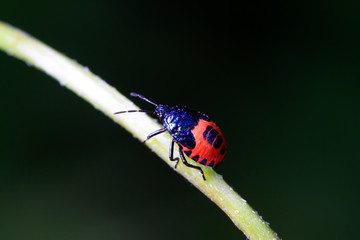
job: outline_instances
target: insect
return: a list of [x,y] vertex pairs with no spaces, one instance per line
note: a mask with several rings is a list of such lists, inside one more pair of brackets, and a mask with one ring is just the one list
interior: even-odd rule
[[172,137],[169,152],[169,159],[176,162],[174,167],[176,168],[180,158],[174,158],[174,143],[177,143],[179,147],[179,154],[182,161],[185,166],[199,170],[204,180],[206,180],[203,170],[198,166],[192,165],[186,161],[184,154],[193,160],[203,165],[207,166],[214,167],[220,163],[226,155],[227,149],[226,143],[223,135],[218,126],[214,122],[210,120],[208,116],[200,112],[198,112],[187,107],[178,105],[172,106],[154,103],[138,93],[131,93],[130,96],[137,97],[157,107],[154,111],[150,110],[130,110],[117,112],[113,114],[117,114],[140,112],[156,114],[164,127],[154,132],[149,134],[144,142],[157,135],[168,131]]

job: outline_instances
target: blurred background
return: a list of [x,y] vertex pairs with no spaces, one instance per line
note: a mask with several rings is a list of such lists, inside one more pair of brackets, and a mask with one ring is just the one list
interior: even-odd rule
[[[1,3],[0,19],[25,31],[87,67],[125,95],[134,90],[159,103],[186,105],[209,115],[222,129],[228,144],[228,155],[217,171],[258,212],[283,239],[354,239],[358,236],[359,158],[360,113],[359,50],[359,3],[355,1],[311,1],[298,3],[258,1],[252,2],[206,4],[193,2],[84,0],[70,1],[34,1],[14,0]],[[0,51],[1,88],[0,149],[0,239],[106,240],[127,239],[246,239],[222,211],[127,132],[94,108],[45,74]],[[143,109],[152,109],[151,105],[135,100]]]

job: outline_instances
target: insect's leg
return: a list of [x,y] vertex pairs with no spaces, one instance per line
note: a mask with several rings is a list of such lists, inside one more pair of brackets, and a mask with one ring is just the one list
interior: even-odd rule
[[163,129],[160,129],[152,133],[147,136],[146,140],[143,141],[143,143],[144,143],[151,138],[166,131],[168,129],[165,128],[161,128]]
[[184,164],[185,165],[188,167],[195,168],[193,169],[198,169],[202,175],[202,176],[205,182],[206,180],[206,179],[202,169],[200,167],[192,165],[186,161],[185,157],[182,151],[180,150],[182,149],[179,149],[179,153],[182,161]]
[[172,142],[170,144],[169,153],[169,157],[170,161],[176,161],[175,166],[176,169],[179,161],[179,158],[177,157],[178,158],[173,158],[174,148],[174,139],[172,139]]

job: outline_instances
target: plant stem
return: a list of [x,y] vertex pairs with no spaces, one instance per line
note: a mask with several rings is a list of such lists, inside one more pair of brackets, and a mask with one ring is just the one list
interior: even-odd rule
[[[25,33],[7,24],[0,21],[0,49],[4,51],[10,55],[22,60],[48,74],[58,81],[61,85],[66,87],[84,99],[123,127],[140,140],[144,140],[149,133],[163,127],[144,114],[134,115],[130,114],[125,116],[117,115],[113,113],[120,110],[135,109],[139,109],[134,104],[97,76],[90,72],[88,68],[84,67],[72,60]],[[243,199],[224,181],[222,176],[218,174],[210,167],[201,166],[203,169],[207,180],[204,181],[199,171],[186,167],[180,163],[176,171],[183,176],[220,207],[231,219],[238,228],[250,239],[279,239],[276,233],[273,232],[265,221],[251,208],[247,202]],[[161,134],[147,142],[146,145],[170,166],[174,169],[174,162],[169,161],[168,147],[172,137],[168,134]],[[193,161],[192,164],[198,164]]]

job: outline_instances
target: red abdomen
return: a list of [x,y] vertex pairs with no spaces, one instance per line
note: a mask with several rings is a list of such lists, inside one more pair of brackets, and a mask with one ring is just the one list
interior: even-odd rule
[[200,119],[198,123],[195,128],[191,132],[195,138],[196,144],[192,150],[181,145],[182,151],[189,157],[195,161],[201,164],[208,166],[214,167],[222,161],[226,154],[227,149],[225,139],[221,131],[217,125],[213,122]]

